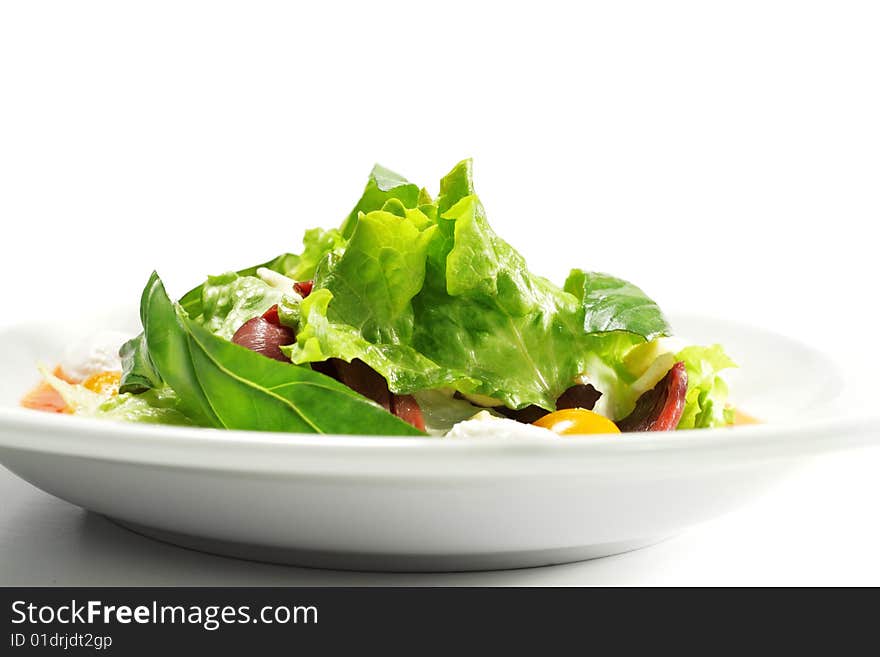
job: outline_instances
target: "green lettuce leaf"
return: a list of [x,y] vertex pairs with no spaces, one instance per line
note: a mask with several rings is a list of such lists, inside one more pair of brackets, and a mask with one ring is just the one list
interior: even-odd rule
[[426,191],[423,195],[418,186],[410,183],[400,175],[377,164],[373,168],[362,196],[343,223],[339,231],[343,238],[347,239],[353,235],[360,214],[365,214],[382,208],[389,199],[396,199],[400,201],[408,208],[414,208],[430,199]]
[[326,257],[339,257],[347,242],[339,230],[335,229],[326,230],[318,228],[306,230],[303,240],[303,250],[301,255],[290,256],[285,264],[285,271],[280,272],[297,281],[311,280],[315,277],[317,268]]
[[732,411],[727,407],[728,389],[727,383],[719,373],[726,369],[736,367],[735,363],[728,357],[719,344],[707,346],[687,346],[675,355],[675,360],[684,362],[687,370],[688,380],[688,387],[685,410],[677,428],[682,429],[705,428],[724,426],[732,423]]
[[584,321],[584,331],[588,334],[616,331],[624,331],[637,334],[649,341],[659,336],[669,335],[671,331],[669,324],[657,304],[645,295],[643,291],[627,281],[606,274],[573,269],[564,284],[564,289],[578,298],[585,310]]
[[491,230],[471,182],[470,161],[459,164],[442,182],[436,219],[421,209],[408,208],[406,201],[386,199],[382,210],[360,213],[346,250],[332,268],[315,280],[316,290],[303,302],[299,313],[297,342],[286,350],[296,364],[331,358],[362,359],[386,378],[392,390],[401,393],[448,386],[462,392],[488,395],[515,409],[533,403],[552,410],[559,395],[571,385],[582,366],[584,354],[580,347],[584,313],[576,298],[527,270],[523,257]]
[[191,425],[192,423],[179,409],[179,400],[173,390],[166,386],[150,390],[143,394],[138,395],[123,393],[110,396],[95,392],[79,384],[72,384],[55,376],[45,368],[39,368],[46,382],[56,390],[74,414],[86,417],[132,422],[180,425]]
[[411,300],[421,289],[424,283],[427,247],[437,227],[427,225],[427,218],[416,209],[402,217],[387,211],[380,210],[361,216],[356,229],[344,253],[335,267],[323,277],[317,280],[316,284],[331,291],[335,296],[330,316],[333,321],[356,327],[367,340],[373,342],[410,342],[412,337],[414,318]]
[[[195,422],[215,426],[245,425],[245,413],[225,417],[220,394],[265,394],[262,382],[237,387],[223,377],[278,377],[282,371],[268,375],[258,366],[272,367],[222,347],[241,324],[277,303],[282,322],[296,329],[297,342],[282,349],[297,366],[333,358],[362,360],[385,377],[393,392],[416,394],[443,419],[470,412],[472,405],[449,397],[450,390],[488,398],[488,402],[519,408],[533,404],[552,411],[557,397],[575,381],[591,382],[603,395],[596,409],[615,420],[627,416],[637,400],[677,359],[686,361],[689,379],[687,406],[679,428],[716,426],[726,421],[726,385],[718,373],[732,364],[718,347],[690,347],[677,354],[659,343],[672,332],[659,307],[636,286],[610,275],[573,269],[562,288],[529,271],[521,254],[493,232],[473,184],[472,163],[465,159],[444,177],[435,201],[426,190],[377,165],[372,171],[361,198],[338,229],[306,231],[301,255],[284,254],[262,266],[297,280],[315,280],[312,294],[301,302],[255,277],[256,267],[212,278],[183,296],[179,307],[163,303],[164,288],[154,279],[147,287],[141,313],[146,333],[123,346],[124,389],[145,390],[171,385],[186,412]],[[229,358],[241,372],[229,371],[215,360]],[[268,416],[277,417],[279,409],[263,398]]]
[[654,387],[676,362],[684,361],[688,375],[688,386],[685,409],[677,429],[717,427],[730,424],[732,411],[727,406],[728,387],[723,377],[719,375],[723,370],[736,366],[719,345],[704,346],[692,345],[673,353],[662,340],[642,341],[641,337],[627,332],[620,331],[586,337],[588,351],[585,379],[603,393],[594,410],[615,420],[624,418],[633,410],[638,397]]
[[[240,276],[255,276],[258,269],[265,268],[287,276],[289,271],[297,266],[302,256],[284,253],[269,261],[242,269],[234,272]],[[204,287],[204,283],[187,292],[178,302],[190,317],[197,317],[203,313],[202,304]]]
[[385,377],[394,392],[404,392],[450,385],[456,381],[456,373],[445,372],[439,365],[420,353],[410,345],[396,342],[370,343],[356,326],[332,321],[328,316],[328,309],[334,294],[325,288],[315,290],[296,307],[280,306],[279,311],[282,322],[291,326],[298,326],[296,344],[281,347],[282,352],[288,355],[294,363],[303,364],[337,358],[350,362],[358,357]]
[[594,388],[602,393],[593,410],[613,420],[618,420],[627,416],[634,408],[637,400],[643,391],[633,387],[644,370],[633,372],[625,364],[625,357],[635,347],[644,343],[644,339],[635,333],[623,331],[584,335],[581,344],[585,357],[582,378],[582,382],[592,384]]
[[202,289],[202,314],[195,319],[215,335],[228,339],[247,321],[262,314],[272,306],[279,303],[284,293],[255,276],[241,276],[235,273],[228,273],[218,276],[210,276]]
[[453,426],[459,422],[471,419],[478,413],[484,411],[499,417],[504,417],[490,409],[486,409],[476,406],[466,400],[453,397],[453,390],[435,389],[414,392],[414,396],[421,410],[426,426],[427,432],[432,435],[445,435]]
[[[640,372],[631,372],[622,361],[631,348],[672,331],[657,305],[636,286],[608,275],[573,270],[563,290],[529,271],[521,255],[493,232],[474,189],[471,162],[465,159],[443,178],[436,204],[424,193],[413,202],[414,186],[408,199],[388,194],[359,202],[357,221],[351,225],[351,240],[336,260],[316,277],[316,289],[302,305],[282,314],[282,320],[298,329],[297,343],[284,349],[296,364],[334,358],[361,359],[383,375],[394,392],[407,393],[447,386],[464,393],[484,395],[514,408],[534,404],[553,410],[557,397],[583,372],[605,395],[602,405],[609,416],[618,419],[631,411],[640,393]],[[408,184],[397,175],[388,189],[400,190]],[[378,188],[374,176],[366,188],[374,194]]]

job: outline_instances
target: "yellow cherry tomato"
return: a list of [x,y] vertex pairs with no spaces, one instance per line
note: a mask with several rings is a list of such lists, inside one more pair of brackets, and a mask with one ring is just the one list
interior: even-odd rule
[[121,372],[115,371],[105,371],[96,373],[88,377],[82,384],[85,388],[97,393],[108,396],[117,395],[121,378]]
[[609,419],[592,411],[578,408],[555,411],[544,416],[533,423],[534,425],[548,429],[560,435],[599,434],[607,434],[620,433],[618,427]]

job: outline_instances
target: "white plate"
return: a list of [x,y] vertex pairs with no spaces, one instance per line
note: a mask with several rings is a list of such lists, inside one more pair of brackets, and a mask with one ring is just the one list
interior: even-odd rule
[[[279,434],[122,424],[46,414],[17,408],[18,399],[36,381],[35,362],[53,362],[67,343],[86,328],[23,326],[0,333],[0,361],[3,365],[0,401],[0,460],[7,468],[43,490],[151,536],[205,551],[301,565],[386,570],[464,570],[536,566],[603,556],[648,545],[749,501],[807,458],[822,452],[870,444],[878,439],[876,418],[846,418],[835,410],[834,399],[842,385],[833,365],[812,349],[779,335],[729,322],[686,316],[673,318],[680,333],[698,342],[722,342],[741,365],[734,384],[736,401],[767,424],[715,430],[542,440],[496,438],[467,440]],[[137,330],[133,323],[102,319],[89,325]]]

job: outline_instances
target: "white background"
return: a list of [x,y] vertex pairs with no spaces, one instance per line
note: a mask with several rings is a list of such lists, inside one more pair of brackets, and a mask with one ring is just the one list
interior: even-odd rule
[[[337,224],[354,203],[375,160],[430,188],[457,160],[474,156],[478,188],[495,229],[523,252],[535,269],[560,281],[571,266],[610,271],[637,282],[664,307],[730,317],[774,329],[824,348],[855,376],[874,383],[880,361],[876,335],[878,262],[876,226],[880,213],[880,10],[871,2],[770,2],[558,3],[536,3],[268,3],[4,3],[0,8],[0,253],[0,325],[36,316],[63,324],[64,316],[98,304],[134,303],[152,268],[158,269],[174,292],[181,293],[202,277],[297,249],[304,227]],[[776,495],[692,543],[688,558],[645,566],[643,581],[726,582],[732,559],[756,581],[880,583],[877,477],[880,456],[876,450],[825,461]]]

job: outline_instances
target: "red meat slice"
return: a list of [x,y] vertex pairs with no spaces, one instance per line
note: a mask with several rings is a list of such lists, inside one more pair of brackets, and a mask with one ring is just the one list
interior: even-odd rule
[[591,385],[587,384],[577,384],[567,389],[557,400],[556,405],[557,410],[577,408],[588,410],[592,410],[602,394]]
[[426,430],[425,422],[420,408],[415,398],[411,395],[404,395],[392,394],[392,411],[396,416],[422,431]]
[[676,428],[681,418],[685,406],[687,389],[687,374],[684,362],[677,362],[666,375],[653,389],[642,394],[637,401],[635,408],[629,416],[617,422],[618,428],[623,432],[650,431],[668,431]]
[[293,287],[294,291],[298,293],[302,298],[308,297],[313,288],[313,280],[308,280],[306,281],[301,281],[294,284]]
[[379,374],[362,361],[355,359],[349,363],[339,359],[331,359],[336,369],[339,380],[353,390],[377,403],[390,412],[391,408],[391,395],[386,380]]
[[283,362],[290,362],[289,358],[279,349],[283,345],[292,344],[296,338],[295,333],[291,328],[274,323],[262,317],[255,317],[242,325],[232,337],[232,342],[268,357]]

